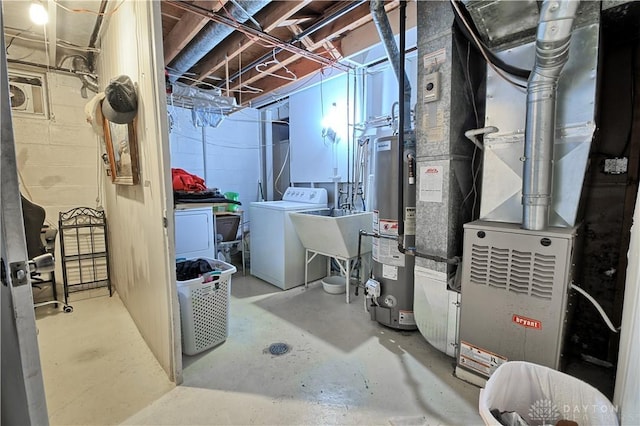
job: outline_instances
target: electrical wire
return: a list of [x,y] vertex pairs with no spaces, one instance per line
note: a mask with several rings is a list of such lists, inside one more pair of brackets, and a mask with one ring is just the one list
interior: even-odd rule
[[[466,81],[466,85],[469,95],[469,99],[473,107],[476,126],[480,127],[480,119],[477,109],[473,83],[470,72],[470,56],[471,46],[469,41],[467,41],[467,50],[466,61],[464,61],[460,55],[460,47],[456,39],[456,43],[458,46],[458,59],[465,70]],[[474,145],[474,150],[472,156],[471,166],[472,178],[472,187],[462,201],[460,206],[464,206],[468,199],[473,195],[473,200],[471,208],[471,220],[475,219],[475,212],[478,194],[477,187],[477,181],[481,166],[479,163],[476,167],[476,160],[478,151],[478,147]]]
[[76,9],[67,7],[62,4],[59,0],[53,0],[55,5],[60,8],[69,12],[76,13],[81,13],[92,14],[98,16],[105,16],[109,17],[116,13],[125,0],[121,0],[119,4],[110,12],[98,12],[84,8],[80,8]]
[[[491,50],[483,41],[479,39],[477,27],[466,10],[454,9],[454,19],[456,26],[467,40],[473,41],[475,47],[480,50],[482,47],[489,57],[492,63],[505,72],[510,75],[527,81],[532,71],[527,69],[522,69],[505,62],[499,57],[491,51]],[[461,16],[465,17],[468,24],[466,26],[462,23]],[[461,0],[454,0],[460,4]],[[473,33],[477,38],[472,37]]]
[[286,154],[281,168],[275,180],[274,181],[274,187],[276,191],[280,195],[282,196],[283,194],[278,187],[278,182],[284,170],[288,160],[291,146],[289,141]]
[[[100,49],[96,48],[87,47],[79,46],[73,43],[61,39],[57,39],[56,46],[67,49],[71,50],[75,50],[79,51],[86,52],[100,53]],[[19,35],[22,33],[19,33],[15,35],[6,35],[12,38],[6,49],[8,49],[15,38],[22,40],[37,43],[42,43],[44,40],[26,37]]]
[[300,79],[300,83],[292,87],[288,85],[282,94],[278,94],[276,89],[265,96],[270,96],[272,103],[279,103],[287,98],[297,91],[309,85],[314,84],[313,80],[317,75],[324,76],[327,71],[330,77],[333,72],[334,68],[321,68]]
[[575,284],[571,284],[571,288],[575,290],[585,297],[585,298],[591,302],[600,314],[604,321],[611,331],[615,333],[619,333],[620,327],[616,328],[611,321],[599,303],[590,295],[583,289]]
[[464,16],[460,10],[459,6],[455,0],[450,0],[450,2],[454,8],[458,16],[466,28],[469,32],[480,52],[483,57],[488,65],[496,72],[496,74],[515,87],[526,90],[527,86],[519,83],[511,79],[504,74],[493,62],[489,57],[484,47],[472,29]]
[[[6,45],[5,50],[6,55],[9,55],[8,51],[12,44],[15,39],[23,33],[25,32],[29,32],[31,30],[32,26],[31,26],[25,30],[21,31],[14,35],[12,37],[8,44]],[[6,36],[6,31],[5,34]]]
[[12,61],[21,61],[30,57],[35,53],[36,53],[36,50],[34,48],[31,52],[19,58],[11,58],[7,60]]
[[[219,87],[207,82],[183,75],[174,72],[170,72],[171,68],[167,68],[169,75],[175,77],[189,81],[207,86],[213,89],[219,90]],[[229,89],[230,92],[242,93],[255,94],[261,93],[264,91],[262,89],[250,86],[245,84],[243,85],[239,85],[250,90]]]
[[[269,48],[273,46],[264,43],[260,37],[254,35],[250,33],[244,32],[245,35],[252,43],[260,45],[264,48]],[[242,27],[242,23],[235,19],[235,17],[228,11],[224,2],[220,0],[218,0],[219,5],[220,4],[221,8],[230,20],[234,21],[239,27]],[[253,18],[248,15],[244,9],[240,8],[249,18]]]
[[470,41],[467,44],[467,49],[466,64],[465,68],[468,86],[470,96],[476,122],[476,126],[479,127],[480,123],[479,115],[477,109],[474,91],[470,73],[469,65],[470,61]]

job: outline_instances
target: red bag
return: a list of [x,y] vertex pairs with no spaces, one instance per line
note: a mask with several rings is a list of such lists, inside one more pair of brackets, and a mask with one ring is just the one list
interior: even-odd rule
[[172,168],[172,183],[174,191],[204,191],[207,189],[205,185],[205,180],[196,175],[191,174],[182,169]]

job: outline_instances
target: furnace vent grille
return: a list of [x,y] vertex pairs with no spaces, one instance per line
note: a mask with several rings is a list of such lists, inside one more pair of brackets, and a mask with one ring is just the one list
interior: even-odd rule
[[544,255],[539,253],[525,252],[512,249],[473,244],[470,265],[470,281],[475,284],[484,285],[545,299],[552,300],[553,286],[556,268],[556,257],[552,255]]

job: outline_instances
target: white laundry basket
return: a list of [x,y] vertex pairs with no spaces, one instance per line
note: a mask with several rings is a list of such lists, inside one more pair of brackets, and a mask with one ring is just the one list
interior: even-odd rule
[[231,275],[237,271],[236,267],[225,262],[212,259],[206,259],[215,270],[205,274],[198,278],[184,281],[177,281],[180,309],[183,353],[187,355],[194,355],[217,345],[225,341],[228,335],[230,289],[231,285]]
[[616,409],[604,395],[590,385],[574,377],[541,365],[520,361],[511,361],[503,364],[493,373],[487,382],[485,388],[480,391],[479,404],[480,414],[486,425],[501,426],[489,410],[517,412],[529,425],[554,425],[559,420],[573,420],[581,426],[598,425],[616,426],[618,422]]

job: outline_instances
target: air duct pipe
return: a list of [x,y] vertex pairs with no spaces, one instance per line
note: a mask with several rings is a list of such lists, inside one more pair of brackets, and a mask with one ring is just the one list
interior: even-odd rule
[[389,60],[399,83],[404,79],[404,116],[405,130],[409,130],[411,125],[410,116],[411,87],[407,74],[401,71],[400,57],[400,53],[396,44],[394,37],[384,6],[384,0],[371,0],[370,5],[370,9],[373,21],[378,31],[386,51]]
[[72,68],[76,71],[82,72],[79,77],[83,84],[82,89],[84,90],[83,95],[83,97],[86,97],[86,91],[84,89],[88,89],[95,93],[99,92],[98,80],[96,76],[91,75],[91,71],[88,60],[82,56],[76,54],[72,61]]
[[570,0],[545,0],[541,8],[535,47],[535,64],[528,81],[527,94],[523,180],[523,228],[530,230],[545,230],[549,222],[549,209],[551,202],[554,142],[555,138],[556,96],[557,83],[561,72],[568,59],[572,27],[580,1]]
[[[211,22],[204,27],[173,61],[170,67],[173,71],[169,78],[172,83],[176,81],[217,45],[233,32],[233,28],[229,26],[215,22]],[[239,0],[229,3],[225,6],[228,16],[238,22],[244,23],[268,4],[270,0]]]

